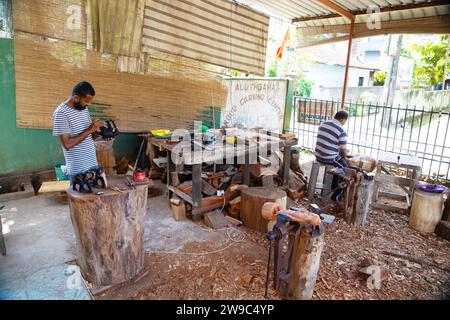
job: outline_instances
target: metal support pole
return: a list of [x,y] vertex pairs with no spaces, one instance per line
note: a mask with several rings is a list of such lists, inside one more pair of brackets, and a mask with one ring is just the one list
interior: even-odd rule
[[354,29],[354,20],[352,20],[350,26],[349,36],[348,45],[347,57],[345,71],[344,81],[342,97],[341,105],[341,109],[344,109],[345,105],[346,92],[347,88],[348,80],[349,67],[351,54],[352,45]]

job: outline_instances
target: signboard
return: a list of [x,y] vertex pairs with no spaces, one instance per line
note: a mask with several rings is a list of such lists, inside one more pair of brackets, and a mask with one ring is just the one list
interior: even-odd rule
[[316,124],[318,125],[325,121],[333,119],[334,113],[338,110],[338,106],[336,102],[324,101],[318,100],[314,100],[307,98],[309,99],[300,99],[296,100],[296,104],[298,118],[298,122],[303,123]]
[[283,128],[287,88],[287,80],[241,79],[228,79],[224,80],[228,87],[228,94],[226,107],[222,114],[221,121],[221,125],[227,127],[231,127],[235,125],[241,125],[247,128],[253,128],[260,127],[270,131],[281,132]]

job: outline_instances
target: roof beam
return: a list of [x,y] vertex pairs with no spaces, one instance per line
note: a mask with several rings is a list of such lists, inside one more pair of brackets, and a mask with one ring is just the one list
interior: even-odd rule
[[355,20],[355,16],[351,13],[343,8],[337,5],[329,0],[317,0],[318,2],[324,6],[332,11],[336,12],[337,14],[346,18],[350,20],[350,21],[354,21]]
[[[380,12],[390,12],[403,10],[414,9],[433,7],[445,5],[448,5],[448,0],[434,0],[434,1],[418,3],[407,4],[394,6],[384,7],[380,7]],[[312,17],[296,18],[292,20],[292,23],[296,23],[333,18],[339,17],[342,15],[337,13],[335,14],[330,14],[319,16]],[[367,14],[367,9],[365,10],[359,10],[348,12],[354,16],[360,15]],[[318,0],[318,1],[322,3],[322,1]]]

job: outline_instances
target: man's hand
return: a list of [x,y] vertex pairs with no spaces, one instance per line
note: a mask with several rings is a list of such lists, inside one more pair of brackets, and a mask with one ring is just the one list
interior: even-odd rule
[[98,131],[101,127],[105,125],[103,121],[96,119],[98,120],[93,121],[89,127],[88,129],[90,132],[91,133]]
[[80,134],[76,136],[72,137],[68,134],[61,135],[60,138],[61,143],[66,150],[68,150],[79,144],[83,141],[90,135],[94,132],[99,130],[103,125],[104,127],[104,122],[100,120],[96,120],[91,123],[91,124],[87,129]]

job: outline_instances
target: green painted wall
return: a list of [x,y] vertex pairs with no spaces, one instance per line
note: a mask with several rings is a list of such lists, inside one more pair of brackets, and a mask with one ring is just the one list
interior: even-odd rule
[[[57,137],[53,137],[51,130],[46,130],[24,129],[16,127],[16,108],[15,85],[14,62],[14,41],[11,39],[0,39],[0,175],[15,173],[22,173],[32,171],[52,168],[57,163],[64,162],[63,154]],[[126,156],[130,159],[135,157],[137,153],[140,141],[136,134],[122,134],[116,140],[114,145],[117,157]]]

